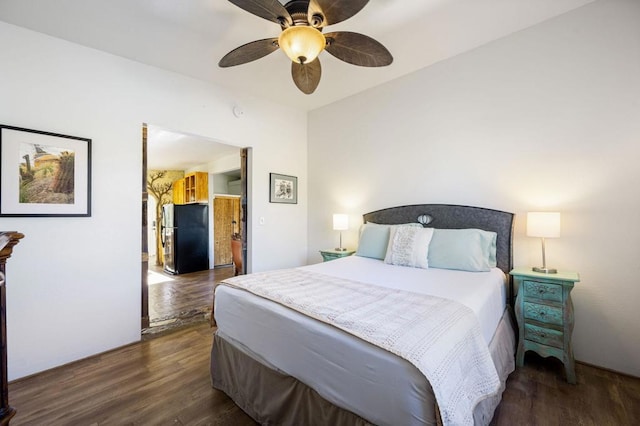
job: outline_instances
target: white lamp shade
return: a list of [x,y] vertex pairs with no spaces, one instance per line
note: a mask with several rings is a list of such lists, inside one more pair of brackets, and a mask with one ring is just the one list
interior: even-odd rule
[[348,215],[346,214],[333,214],[333,229],[336,230],[347,230],[348,228]]
[[560,220],[561,216],[559,212],[529,212],[527,215],[527,236],[547,238],[556,238],[560,237],[560,229],[561,231]]

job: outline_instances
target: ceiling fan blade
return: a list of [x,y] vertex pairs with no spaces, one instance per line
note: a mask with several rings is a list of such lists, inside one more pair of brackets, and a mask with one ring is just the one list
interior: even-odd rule
[[378,67],[390,65],[393,61],[392,55],[382,44],[370,37],[358,33],[342,31],[326,34],[327,45],[325,50],[337,58],[350,64],[367,67]]
[[254,41],[241,46],[229,52],[220,60],[218,65],[224,68],[238,65],[250,62],[266,56],[279,48],[277,41],[277,38],[271,38]]
[[314,20],[313,19],[314,15],[320,15],[324,18],[322,23],[317,27],[323,27],[341,22],[353,16],[357,13],[367,4],[369,0],[312,0],[309,2],[308,13],[308,22],[313,24]]
[[319,59],[317,57],[315,60],[304,65],[296,62],[292,62],[292,76],[295,84],[304,94],[310,94],[314,92],[320,82],[321,76],[321,67]]
[[228,0],[232,3],[248,12],[265,19],[276,23],[282,25],[286,22],[291,26],[293,22],[291,16],[282,4],[277,0]]

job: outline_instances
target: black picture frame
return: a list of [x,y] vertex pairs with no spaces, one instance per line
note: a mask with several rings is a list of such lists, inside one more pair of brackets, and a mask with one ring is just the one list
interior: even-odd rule
[[0,124],[0,217],[91,217],[91,139]]
[[274,173],[270,173],[270,202],[274,203],[297,204],[298,196],[298,189],[297,178],[298,177]]

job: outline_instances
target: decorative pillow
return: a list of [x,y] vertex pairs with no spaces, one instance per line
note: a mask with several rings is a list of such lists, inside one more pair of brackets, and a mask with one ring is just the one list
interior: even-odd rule
[[432,228],[412,227],[404,226],[402,227],[393,227],[390,231],[389,242],[384,262],[393,265],[425,268],[429,268],[428,256],[429,245],[434,232]]
[[355,254],[359,256],[384,260],[389,241],[390,230],[397,227],[415,227],[422,228],[422,225],[415,223],[395,225],[379,224],[369,222],[362,225],[360,229],[360,236],[357,250]]
[[477,229],[434,229],[428,253],[429,266],[433,268],[451,269],[475,272],[485,272],[496,266],[496,233]]

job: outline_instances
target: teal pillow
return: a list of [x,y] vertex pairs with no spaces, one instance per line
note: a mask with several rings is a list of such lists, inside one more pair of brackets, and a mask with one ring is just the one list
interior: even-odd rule
[[485,272],[496,266],[496,233],[477,229],[435,229],[428,251],[428,263],[431,268],[451,269],[475,272]]
[[390,233],[390,227],[377,225],[364,224],[361,229],[360,238],[356,255],[364,257],[372,258],[384,260],[388,244]]

